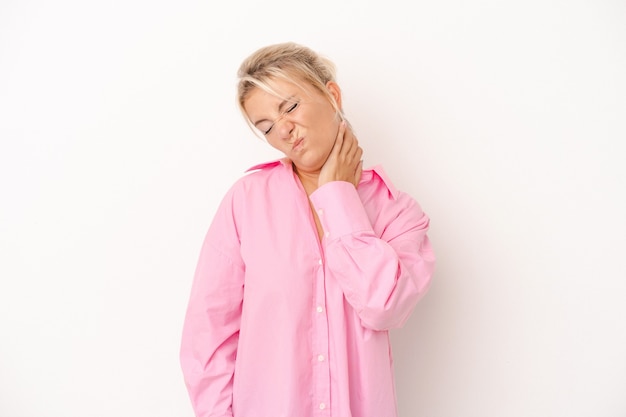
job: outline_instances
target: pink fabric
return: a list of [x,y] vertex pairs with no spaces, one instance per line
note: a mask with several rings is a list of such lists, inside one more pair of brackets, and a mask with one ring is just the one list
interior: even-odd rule
[[397,415],[391,350],[388,329],[402,326],[429,285],[434,267],[434,257],[427,235],[429,219],[411,197],[395,189],[380,167],[364,171],[358,190],[350,183],[336,181],[322,186],[309,197],[323,225],[325,236],[320,243],[307,196],[288,160],[253,166],[256,171],[241,178],[228,192],[218,209],[204,241],[194,279],[183,331],[180,360],[192,404],[197,417],[318,417],[393,417]]

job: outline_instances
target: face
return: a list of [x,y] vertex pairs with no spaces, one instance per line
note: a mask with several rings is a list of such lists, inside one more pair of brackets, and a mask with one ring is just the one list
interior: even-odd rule
[[[305,89],[285,80],[278,79],[270,82],[270,86],[282,97],[276,96],[257,88],[251,91],[244,102],[244,109],[255,127],[264,135],[271,146],[285,154],[301,172],[316,173],[321,169],[329,155],[334,144],[340,123],[340,118],[330,102],[324,95],[314,88],[306,85]],[[340,107],[341,103],[340,90],[336,83],[330,82],[326,85]]]

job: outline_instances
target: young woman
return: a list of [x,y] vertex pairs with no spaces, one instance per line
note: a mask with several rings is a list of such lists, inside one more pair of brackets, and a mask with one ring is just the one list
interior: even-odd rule
[[389,329],[402,326],[429,285],[435,261],[427,235],[430,220],[413,198],[395,188],[381,167],[362,169],[362,149],[343,115],[341,91],[335,80],[334,64],[308,48],[291,42],[263,47],[244,61],[239,70],[238,103],[248,124],[286,157],[256,166],[233,185],[218,208],[201,249],[183,330],[180,360],[192,404],[197,417],[298,417],[321,416],[344,417],[393,417],[397,416]]

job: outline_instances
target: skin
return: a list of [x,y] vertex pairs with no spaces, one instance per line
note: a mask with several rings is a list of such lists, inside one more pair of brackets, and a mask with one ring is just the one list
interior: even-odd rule
[[[244,102],[244,109],[253,124],[263,132],[273,125],[272,130],[265,137],[271,146],[285,154],[293,163],[296,172],[309,196],[319,187],[331,181],[346,181],[357,187],[361,176],[362,166],[362,150],[353,132],[335,111],[332,105],[324,95],[304,83],[304,88],[282,79],[273,79],[269,85],[282,96],[277,97],[258,88],[251,91]],[[341,90],[335,82],[328,82],[326,86],[341,109]],[[300,102],[292,112],[286,112],[296,102]],[[285,102],[282,97],[293,97],[291,101]]]

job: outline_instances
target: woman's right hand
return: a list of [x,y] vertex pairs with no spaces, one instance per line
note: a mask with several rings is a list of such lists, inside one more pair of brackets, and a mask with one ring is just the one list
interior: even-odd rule
[[342,121],[340,124],[334,146],[328,158],[320,171],[318,182],[318,187],[332,181],[344,181],[352,183],[356,188],[359,183],[362,170],[362,158],[363,150],[359,145],[356,137],[348,126],[346,121]]

